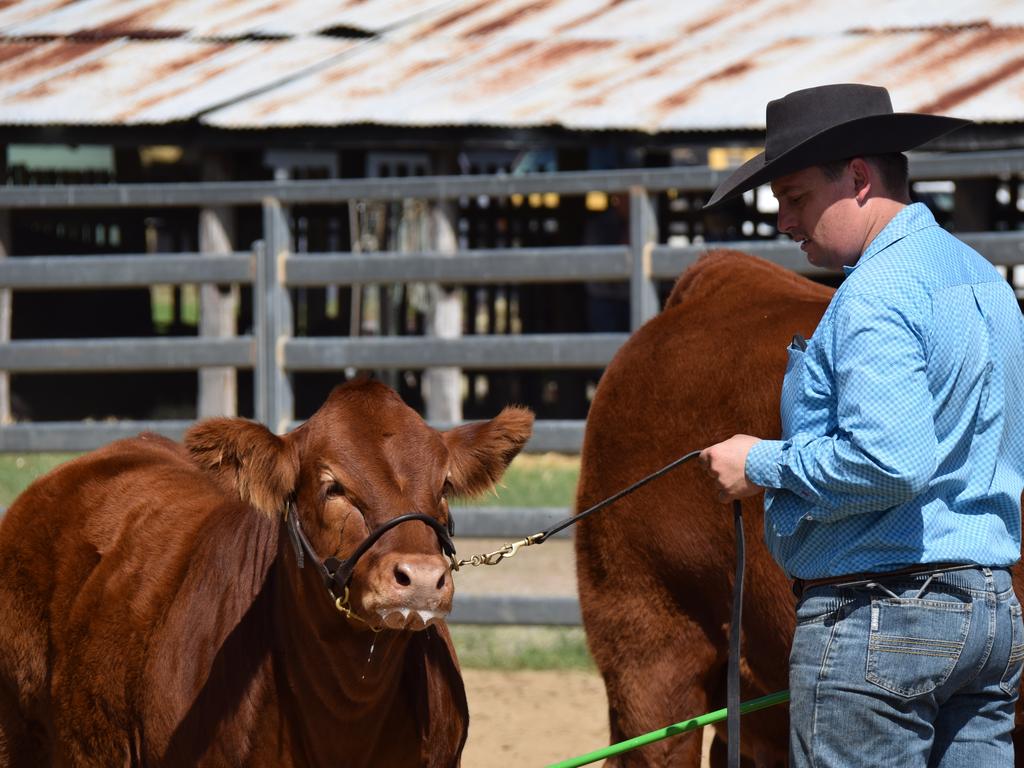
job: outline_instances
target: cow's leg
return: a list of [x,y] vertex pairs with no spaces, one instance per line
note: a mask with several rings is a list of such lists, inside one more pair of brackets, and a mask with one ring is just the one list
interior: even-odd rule
[[[606,590],[599,601],[586,601],[584,613],[590,646],[605,683],[609,704],[610,735],[613,744],[706,712],[708,701],[706,686],[717,656],[704,629],[672,609],[673,599],[654,585],[649,589],[634,586],[630,591],[620,593],[616,599]],[[697,730],[687,734],[670,737],[609,760],[608,768],[632,768],[640,766],[679,766],[683,768],[698,768],[701,755],[701,732]]]

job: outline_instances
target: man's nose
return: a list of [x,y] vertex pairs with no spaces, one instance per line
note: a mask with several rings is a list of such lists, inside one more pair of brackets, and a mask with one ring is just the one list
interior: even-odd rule
[[780,205],[777,217],[777,229],[784,234],[790,235],[790,231],[794,226],[795,223],[791,214],[786,208]]

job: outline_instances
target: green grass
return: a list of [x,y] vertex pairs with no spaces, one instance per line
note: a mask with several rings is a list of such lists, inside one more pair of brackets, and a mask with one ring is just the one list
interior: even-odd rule
[[521,455],[514,460],[493,493],[489,493],[475,498],[457,500],[456,506],[506,506],[539,507],[547,506],[568,507],[574,503],[575,491],[579,473],[579,457],[551,453],[540,455]]
[[17,495],[27,487],[37,476],[41,475],[60,464],[78,455],[72,453],[50,454],[27,454],[0,454],[0,507],[7,508]]
[[511,670],[536,669],[565,669],[594,670],[595,666],[587,648],[583,629],[576,627],[540,627],[449,625],[461,666],[468,668]]

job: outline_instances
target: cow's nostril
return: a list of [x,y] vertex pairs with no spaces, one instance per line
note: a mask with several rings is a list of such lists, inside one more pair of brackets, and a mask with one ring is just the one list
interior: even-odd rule
[[394,573],[395,579],[399,585],[406,587],[411,585],[411,579],[408,573],[400,566],[395,566]]
[[436,587],[439,590],[444,588],[446,580],[446,574],[442,572],[442,574],[437,582]]

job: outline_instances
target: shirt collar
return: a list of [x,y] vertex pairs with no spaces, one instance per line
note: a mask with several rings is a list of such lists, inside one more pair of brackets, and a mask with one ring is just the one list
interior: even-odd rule
[[843,270],[846,277],[850,274],[859,266],[876,254],[908,235],[937,224],[930,210],[922,203],[914,203],[905,207],[897,213],[869,244],[865,251],[853,266],[844,266]]

